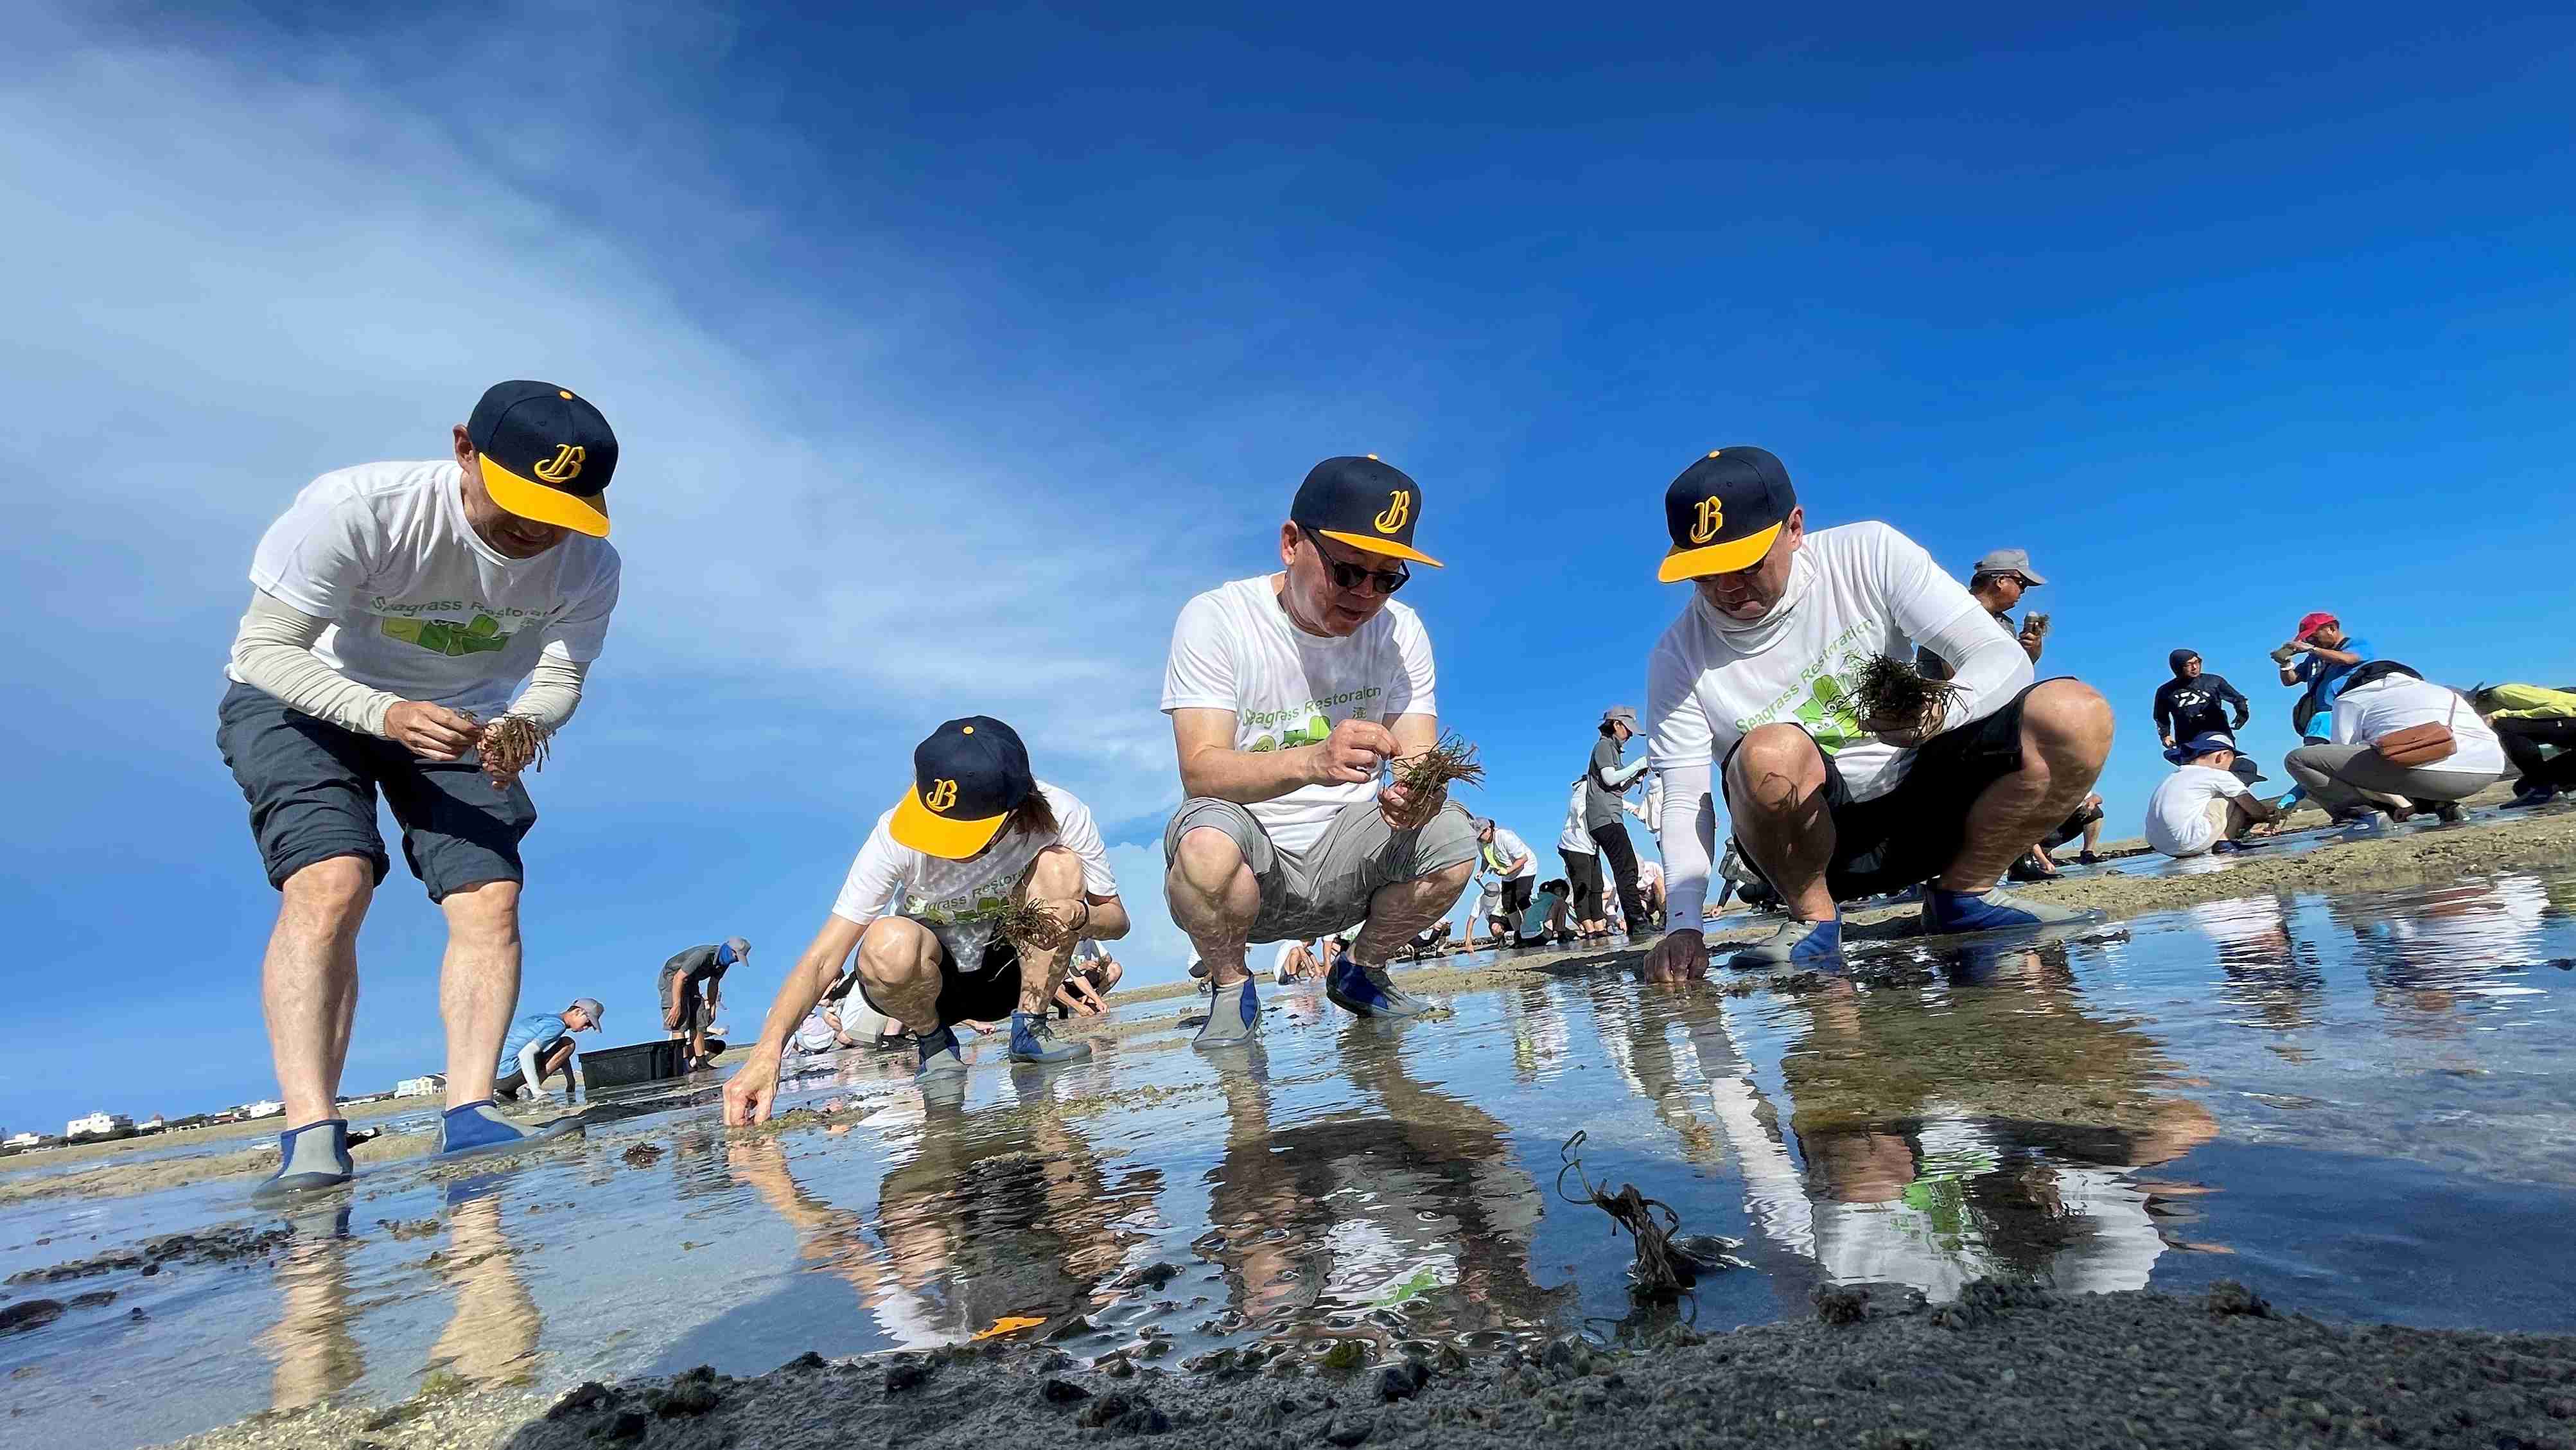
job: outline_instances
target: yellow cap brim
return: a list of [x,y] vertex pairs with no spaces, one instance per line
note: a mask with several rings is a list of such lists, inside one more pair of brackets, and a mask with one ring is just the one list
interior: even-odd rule
[[1007,819],[1007,814],[976,821],[959,821],[937,815],[925,806],[916,788],[908,790],[897,806],[889,829],[897,844],[941,859],[966,860],[988,847]]
[[1749,537],[1691,550],[1675,550],[1669,553],[1659,569],[1659,581],[1668,583],[1739,571],[1758,563],[1768,552],[1784,525],[1777,524]]
[[1446,567],[1441,562],[1400,543],[1373,536],[1325,530],[1316,530],[1322,536],[1367,552],[1420,563],[1432,567]]
[[511,514],[537,522],[559,526],[594,537],[606,537],[611,527],[601,505],[604,494],[584,498],[547,487],[522,477],[495,463],[489,455],[477,454],[484,485],[496,504]]

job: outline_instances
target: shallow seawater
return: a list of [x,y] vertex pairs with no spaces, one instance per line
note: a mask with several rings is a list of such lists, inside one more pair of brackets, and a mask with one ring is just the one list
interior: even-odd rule
[[[1337,1341],[1457,1343],[1471,1351],[1569,1330],[1616,1340],[1682,1316],[1710,1329],[1804,1313],[1819,1282],[1881,1282],[1944,1297],[1980,1275],[2093,1291],[2241,1279],[2288,1310],[2439,1326],[2576,1331],[2576,1256],[2558,1230],[2576,1216],[2576,1075],[2566,1071],[2576,963],[2576,876],[2509,875],[2379,895],[2246,897],[2133,920],[2042,947],[1940,956],[1906,944],[1873,948],[1864,968],[1919,967],[1911,984],[1731,998],[1580,966],[1456,1000],[1454,1017],[1398,1027],[1349,1021],[1310,987],[1264,991],[1273,1015],[1250,1061],[1205,1060],[1176,1032],[1127,1040],[1070,1069],[1012,1069],[989,1040],[959,1094],[924,1101],[899,1055],[844,1054],[792,1082],[784,1103],[842,1109],[848,1130],[727,1135],[705,1085],[605,1099],[588,1140],[503,1173],[441,1181],[417,1162],[374,1171],[342,1202],[285,1220],[243,1210],[240,1182],[109,1202],[23,1204],[0,1215],[0,1275],[223,1221],[292,1235],[266,1254],[7,1289],[8,1303],[107,1289],[117,1297],[0,1341],[12,1440],[64,1449],[146,1443],[324,1397],[399,1400],[439,1370],[473,1381],[551,1385],[700,1364],[757,1373],[812,1348],[831,1356],[958,1341],[1019,1320],[1085,1358],[1123,1348],[1174,1367],[1212,1349],[1260,1344],[1318,1357]],[[1560,1169],[1575,1133],[1584,1175],[1669,1203],[1685,1231],[1738,1238],[1741,1266],[1708,1276],[1680,1306],[1640,1309],[1626,1292],[1630,1245]]]

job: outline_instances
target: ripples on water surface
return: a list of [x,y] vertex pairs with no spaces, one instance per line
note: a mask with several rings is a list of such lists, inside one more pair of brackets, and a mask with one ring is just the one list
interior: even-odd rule
[[[2576,1202],[2565,1013],[2576,949],[2576,879],[2516,875],[2390,894],[2238,899],[2140,919],[2068,944],[1943,961],[1928,985],[1730,998],[1579,971],[1458,998],[1454,1019],[1395,1028],[1350,1022],[1310,990],[1274,991],[1263,1048],[1233,1068],[1198,1057],[1178,1032],[1128,1040],[1069,1070],[1010,1069],[990,1044],[957,1100],[924,1102],[900,1064],[849,1053],[794,1082],[782,1102],[869,1110],[849,1131],[727,1136],[708,1092],[639,1101],[581,1146],[496,1177],[437,1183],[409,1164],[374,1173],[344,1205],[298,1218],[293,1246],[273,1258],[12,1288],[13,1300],[110,1288],[117,1299],[0,1342],[14,1441],[60,1448],[133,1445],[335,1395],[401,1399],[432,1373],[543,1385],[701,1364],[755,1373],[811,1348],[835,1355],[956,1341],[1014,1319],[1091,1323],[1062,1342],[1084,1356],[1128,1345],[1173,1365],[1210,1348],[1280,1340],[1317,1355],[1337,1339],[1453,1341],[1477,1350],[1522,1335],[1579,1330],[1613,1338],[1662,1321],[1626,1298],[1627,1246],[1600,1212],[1555,1197],[1561,1143],[1581,1129],[1588,1172],[1671,1203],[1688,1230],[1741,1238],[1747,1266],[1708,1279],[1680,1312],[1716,1329],[1800,1313],[1819,1281],[1883,1281],[1943,1296],[1982,1274],[2092,1291],[2244,1279],[2288,1309],[2452,1327],[2576,1329],[2576,1267],[2559,1234]],[[34,1267],[241,1214],[241,1183],[112,1202],[23,1204],[0,1217],[0,1272]]]

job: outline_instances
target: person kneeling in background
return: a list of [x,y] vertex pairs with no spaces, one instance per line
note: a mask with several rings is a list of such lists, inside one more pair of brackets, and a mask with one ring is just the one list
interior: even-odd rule
[[2292,750],[2285,763],[2288,771],[2312,799],[2331,810],[2383,808],[2402,821],[2427,804],[2446,822],[2462,819],[2461,801],[2505,777],[2506,757],[2498,736],[2458,692],[2425,681],[2407,666],[2383,659],[2355,668],[2334,701],[2330,743]]
[[2161,783],[2149,802],[2144,834],[2151,848],[2169,857],[2185,858],[2234,847],[2256,824],[2277,821],[2283,813],[2276,806],[2255,794],[2233,769],[2237,753],[2230,737],[2220,732],[2205,732],[2164,752],[2179,769]]
[[532,1099],[546,1095],[545,1079],[557,1075],[563,1076],[567,1101],[576,1082],[572,1067],[576,1048],[570,1034],[599,1028],[604,1010],[596,999],[583,998],[575,1000],[562,1014],[534,1014],[522,1019],[506,1039],[496,1070],[494,1093],[496,1100]]
[[2565,791],[2576,791],[2576,692],[2517,683],[2474,686],[2467,698],[2494,733],[2520,779],[2518,792],[2506,808],[2521,809],[2546,804]]

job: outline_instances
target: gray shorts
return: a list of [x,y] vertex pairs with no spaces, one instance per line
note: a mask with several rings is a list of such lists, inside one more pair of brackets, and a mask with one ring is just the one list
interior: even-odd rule
[[1474,821],[1464,807],[1451,800],[1427,826],[1403,833],[1392,829],[1373,800],[1346,805],[1313,846],[1301,854],[1277,847],[1246,805],[1210,798],[1186,800],[1168,823],[1164,839],[1167,867],[1175,859],[1182,835],[1196,828],[1213,828],[1232,838],[1260,885],[1261,907],[1247,939],[1255,944],[1332,935],[1366,918],[1374,894],[1383,887],[1413,881],[1474,860],[1478,850]]
[[271,885],[279,887],[300,869],[327,858],[356,855],[369,861],[379,884],[389,871],[388,854],[376,822],[379,791],[402,828],[406,861],[433,901],[482,882],[524,880],[519,844],[538,816],[532,800],[520,783],[497,793],[476,763],[422,761],[402,746],[305,715],[258,688],[234,682],[220,704],[217,743],[250,807],[252,829]]

